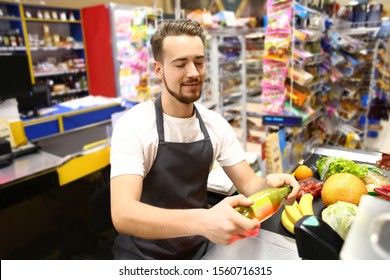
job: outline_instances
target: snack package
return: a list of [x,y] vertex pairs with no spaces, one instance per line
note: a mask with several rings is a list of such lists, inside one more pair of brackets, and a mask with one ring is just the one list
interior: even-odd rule
[[332,51],[330,55],[331,63],[334,67],[335,66],[339,65],[345,62],[345,60],[344,56],[340,54],[340,53],[336,51]]
[[200,23],[204,26],[212,26],[213,24],[213,20],[210,12],[199,10],[201,9],[197,9],[187,15],[186,17],[187,19],[191,19],[199,22]]
[[292,80],[300,85],[305,86],[311,83],[314,77],[309,73],[305,71],[301,68],[297,67],[294,65],[294,66],[289,68],[288,73],[288,77]]
[[346,43],[343,47],[343,50],[350,53],[355,53],[359,52],[359,51],[367,48],[367,43],[362,40],[360,40],[357,38],[353,38],[344,34],[343,37]]
[[274,86],[283,87],[287,73],[287,69],[288,63],[286,62],[265,59],[263,62],[263,84]]
[[307,19],[309,15],[310,11],[308,8],[298,3],[294,3],[295,15],[303,19]]
[[293,33],[294,38],[298,40],[299,41],[304,42],[308,40],[309,36],[308,34],[301,30],[295,29],[294,28]]
[[298,49],[299,48],[295,48],[293,52],[293,58],[298,64],[303,65],[313,62],[314,58],[313,54],[307,51]]
[[276,87],[267,85],[263,85],[262,88],[261,105],[262,113],[274,115],[279,115],[283,113],[283,106],[285,98],[285,88],[283,87]]
[[305,94],[301,92],[297,89],[293,87],[292,90],[290,85],[286,83],[285,85],[287,90],[286,93],[286,98],[287,100],[291,100],[294,105],[300,108],[302,108],[307,98],[306,94]]
[[330,45],[335,49],[346,47],[349,45],[349,42],[346,40],[344,38],[339,32],[335,31],[329,31],[328,34],[329,34],[328,37]]
[[293,12],[293,1],[289,0],[290,1],[287,1],[276,3],[272,1],[268,1],[267,4],[267,17],[268,21],[267,28],[269,30],[278,30],[291,29],[292,16]]
[[232,27],[236,27],[237,25],[237,21],[234,12],[230,11],[221,11],[211,17],[213,17],[213,21],[218,23],[219,25],[223,26]]
[[344,75],[340,70],[335,67],[332,67],[330,73],[329,72],[330,76],[330,81],[333,83],[337,82],[340,78],[341,79]]
[[290,47],[291,41],[291,32],[287,30],[282,30],[278,32],[272,32],[274,31],[268,32],[267,30],[264,46],[264,59],[277,60],[277,61],[286,62],[289,60]]

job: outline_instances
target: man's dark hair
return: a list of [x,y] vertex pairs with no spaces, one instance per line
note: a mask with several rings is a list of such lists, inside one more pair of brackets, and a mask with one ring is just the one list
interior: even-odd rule
[[155,60],[162,63],[163,59],[163,52],[162,48],[164,39],[169,36],[180,36],[184,35],[193,36],[198,36],[204,44],[203,32],[203,28],[199,22],[191,20],[185,19],[178,19],[176,20],[169,20],[165,21],[160,25],[155,33],[150,40],[152,48],[153,54]]

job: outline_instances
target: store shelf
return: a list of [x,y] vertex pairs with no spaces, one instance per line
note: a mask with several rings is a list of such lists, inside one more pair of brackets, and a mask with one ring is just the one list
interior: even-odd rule
[[73,74],[86,73],[86,70],[84,69],[74,69],[72,70],[62,71],[46,72],[42,73],[38,72],[33,75],[37,78],[42,77],[44,77],[57,76]]
[[209,62],[207,65],[210,79],[208,87],[211,93],[208,99],[217,104],[214,110],[218,112],[230,122],[237,122],[240,128],[237,132],[242,146],[246,149],[248,134],[247,119],[248,115],[246,103],[250,102],[260,104],[262,72],[263,65],[262,60],[264,48],[264,28],[258,28],[257,29],[245,28],[220,27],[211,29],[206,26],[206,54]]
[[[346,138],[354,136],[358,141],[357,148],[362,149],[366,148],[368,120],[366,125],[362,128],[359,123],[360,118],[366,116],[368,111],[362,104],[364,96],[368,96],[368,105],[370,102],[370,96],[372,96],[370,85],[375,79],[373,75],[373,63],[375,59],[375,51],[377,39],[376,36],[380,28],[376,27],[340,28],[331,28],[329,32],[339,32],[330,34],[334,37],[336,33],[340,38],[340,42],[348,42],[348,44],[332,45],[332,52],[328,56],[336,54],[340,55],[340,58],[345,58],[339,63],[331,66],[329,74],[338,71],[339,77],[338,79],[327,81],[329,90],[326,94],[333,99],[330,107],[334,107],[330,111],[336,110],[336,114],[337,120],[333,117],[335,124],[338,129],[331,135],[327,135],[325,143],[341,146],[347,145]],[[325,109],[329,112],[329,106]]]
[[371,34],[374,38],[380,28],[378,27],[359,27],[357,28],[347,28],[340,29],[336,28],[336,30],[341,30],[344,34],[351,35],[364,35]]
[[25,53],[26,51],[24,34],[26,33],[23,27],[23,23],[21,15],[21,10],[20,5],[16,3],[12,3],[0,2],[0,10],[1,14],[0,19],[0,53],[8,52],[13,53],[19,52]]
[[310,116],[305,120],[304,121],[302,126],[304,127],[309,125],[310,124],[314,122],[323,116],[324,113],[323,112],[321,109],[319,109],[315,111],[315,113]]
[[26,47],[22,46],[17,46],[19,47],[0,47],[0,52],[9,52],[22,51],[26,51]]
[[[22,12],[22,17],[28,36],[26,44],[31,63],[31,67],[35,84],[46,84],[50,86],[52,92],[58,92],[60,87],[62,92],[66,92],[66,99],[59,100],[59,96],[55,96],[55,102],[81,97],[78,92],[69,90],[74,87],[73,83],[78,83],[83,80],[88,85],[88,74],[86,70],[86,55],[84,49],[84,43],[81,18],[80,10],[71,8],[62,8],[32,5],[28,4],[21,4]],[[83,88],[87,89],[82,96],[89,95],[88,86],[84,85]]]
[[0,21],[21,21],[21,18],[17,17],[7,16],[0,16]]
[[76,24],[81,24],[81,21],[79,20],[63,20],[47,19],[31,18],[27,18],[26,21],[29,22],[33,22],[50,23],[57,23]]
[[84,50],[84,46],[76,46],[60,47],[56,47],[50,46],[52,47],[30,47],[30,51],[49,51],[66,50]]
[[66,95],[78,93],[88,91],[88,88],[82,88],[80,89],[70,89],[66,91],[62,92],[52,92],[51,95],[53,96]]

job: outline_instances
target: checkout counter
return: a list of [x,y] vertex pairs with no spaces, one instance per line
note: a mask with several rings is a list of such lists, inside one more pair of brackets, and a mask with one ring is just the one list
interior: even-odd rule
[[[108,165],[108,157],[109,145],[108,140],[111,136],[111,129],[112,115],[134,105],[123,106],[116,100],[108,100],[104,99],[101,104],[93,103],[83,107],[72,108],[61,105],[54,105],[52,111],[42,116],[25,118],[22,119],[25,134],[29,143],[26,147],[32,143],[38,148],[38,152],[33,152],[27,155],[15,158],[10,166],[0,169],[1,173],[0,182],[0,190],[8,186],[51,171],[57,169],[59,176],[59,185],[61,186],[71,181],[93,172],[103,165]],[[89,97],[88,101],[99,101],[99,97]],[[23,149],[19,150],[15,151],[23,153]],[[94,153],[97,157],[93,157]]]
[[[24,251],[42,250],[42,248],[35,248],[26,249],[34,243],[41,247],[45,245],[44,239],[47,239],[48,244],[57,242],[62,239],[74,238],[71,234],[79,234],[75,226],[80,225],[86,233],[88,217],[88,205],[91,197],[100,185],[100,178],[94,178],[109,166],[109,154],[110,148],[107,133],[111,131],[111,120],[37,140],[34,144],[39,146],[38,151],[15,158],[9,166],[0,169],[0,218],[2,226],[0,233],[0,259],[15,258],[34,258],[40,254],[24,255]],[[75,242],[69,239],[69,243]],[[71,244],[67,246],[75,246]]]
[[[109,166],[110,139],[112,130],[112,114],[123,111],[127,108],[117,103],[113,103],[74,110],[60,110],[47,116],[32,118],[23,120],[29,144],[33,143],[38,149],[32,152],[13,158],[11,164],[0,169],[0,218],[2,230],[0,232],[0,258],[5,259],[31,243],[36,239],[45,238],[45,233],[53,231],[57,234],[62,230],[61,221],[65,217],[62,212],[71,211],[77,211],[79,205],[71,206],[73,202],[71,196],[78,197],[90,195],[93,189],[80,184],[77,186],[78,180],[103,169]],[[40,129],[47,124],[46,131]],[[63,204],[67,204],[65,208],[61,209]],[[84,208],[79,212],[87,212]],[[55,130],[50,129],[55,126]],[[63,200],[58,203],[58,199]]]

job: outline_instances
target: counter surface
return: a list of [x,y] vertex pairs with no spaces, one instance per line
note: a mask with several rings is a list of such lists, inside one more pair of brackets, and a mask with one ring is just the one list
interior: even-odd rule
[[61,158],[52,154],[43,151],[39,151],[31,154],[20,157],[14,159],[11,165],[0,169],[0,190],[4,186],[10,183],[26,179],[50,170],[57,168],[58,163],[60,162]]
[[[35,141],[35,145],[39,147],[38,151],[33,153],[14,158],[13,162],[8,166],[0,169],[0,189],[7,187],[8,185],[18,183],[19,181],[28,179],[28,178],[40,175],[52,170],[56,170],[66,162],[73,157],[84,155],[84,148],[86,145],[95,143],[103,140],[107,140],[111,132],[111,126],[110,122],[105,121],[88,126],[48,137]],[[91,168],[94,162],[87,165]],[[77,173],[78,170],[75,171],[71,173]],[[106,164],[109,164],[108,159]]]
[[258,259],[269,260],[300,260],[295,240],[295,239],[266,230],[261,229],[257,236],[237,241],[231,245],[227,246],[220,245],[216,245],[202,258],[206,260],[254,260]]

